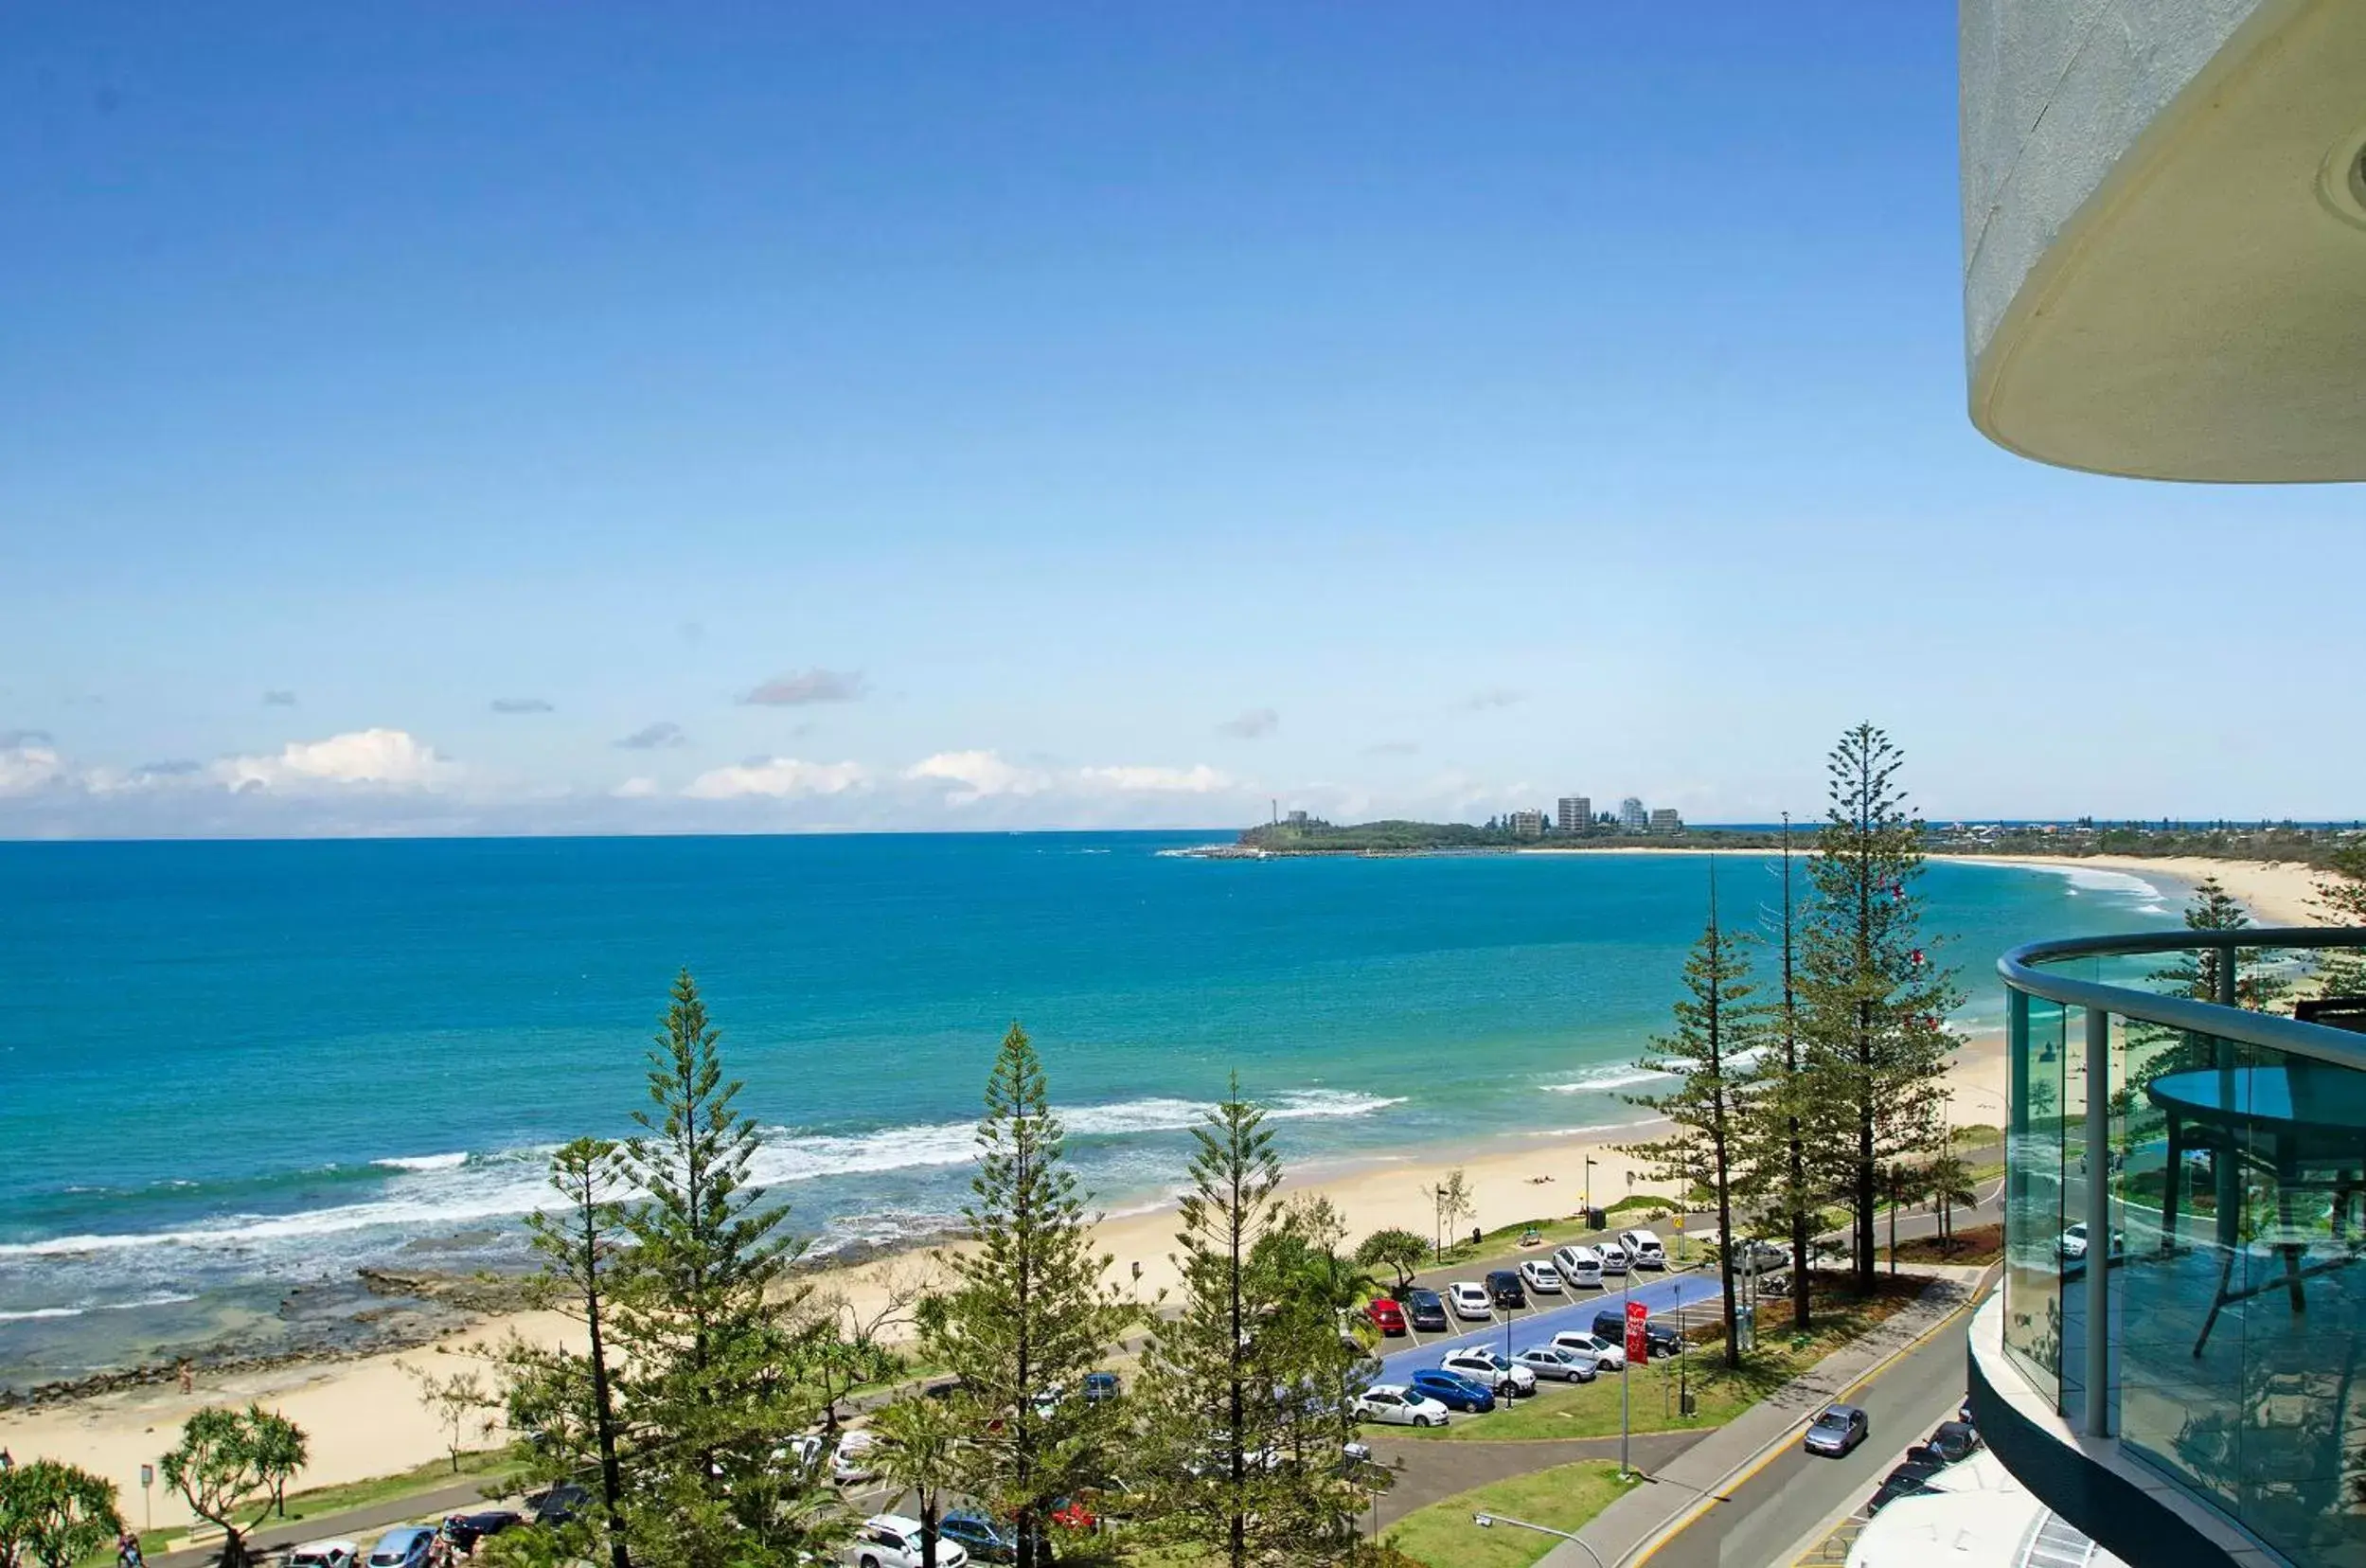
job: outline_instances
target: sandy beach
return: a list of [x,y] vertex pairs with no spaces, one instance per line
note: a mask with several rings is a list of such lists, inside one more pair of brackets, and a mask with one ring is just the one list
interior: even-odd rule
[[[496,1318],[428,1348],[354,1360],[302,1363],[234,1375],[200,1374],[193,1397],[169,1387],[146,1387],[0,1416],[0,1440],[19,1460],[42,1455],[66,1459],[118,1480],[129,1514],[140,1518],[137,1470],[171,1446],[182,1419],[203,1405],[258,1400],[294,1418],[311,1435],[312,1459],[296,1483],[298,1488],[361,1479],[412,1468],[443,1454],[442,1434],[421,1406],[400,1363],[448,1369],[458,1355],[491,1345],[512,1331],[542,1343],[569,1341],[574,1327],[553,1313]],[[1605,1204],[1628,1193],[1635,1162],[1610,1146],[1646,1134],[1645,1127],[1556,1129],[1544,1124],[1535,1131],[1460,1150],[1431,1149],[1405,1159],[1302,1169],[1288,1184],[1292,1191],[1320,1191],[1338,1206],[1355,1237],[1390,1225],[1431,1235],[1434,1212],[1427,1193],[1458,1165],[1475,1192],[1476,1223],[1487,1228],[1573,1213],[1585,1203],[1588,1157],[1592,1157],[1592,1199]],[[2312,869],[2304,865],[2098,856],[2065,861],[1979,861],[2121,870],[2179,884],[2172,897],[2214,874],[2266,924],[2315,924]],[[1146,1299],[1175,1284],[1171,1208],[1106,1218],[1097,1228],[1101,1246],[1112,1256],[1111,1283]],[[1949,1074],[1958,1125],[2002,1121],[2004,1076],[2001,1035],[1971,1037]],[[817,1289],[838,1291],[867,1310],[884,1299],[890,1274],[908,1276],[919,1263],[910,1255],[811,1275]],[[159,1488],[151,1499],[158,1524],[187,1522],[187,1507]],[[1966,980],[1975,987],[1990,983],[1976,971]],[[1632,1190],[1655,1190],[1640,1175]]]
[[2176,882],[2180,899],[2200,882],[2213,877],[2248,909],[2257,924],[2271,926],[2307,926],[2326,923],[2315,899],[2319,869],[2303,863],[2226,861],[2196,857],[2145,857],[2102,854],[2077,857],[2006,857],[1957,855],[1943,857],[1963,864],[2021,866],[2058,870],[2069,866],[2110,870]]

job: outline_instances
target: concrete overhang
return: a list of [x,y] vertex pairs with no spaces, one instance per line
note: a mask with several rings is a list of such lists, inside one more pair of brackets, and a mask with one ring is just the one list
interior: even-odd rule
[[2144,478],[2241,482],[2366,480],[2366,4],[2359,0],[1963,0],[1966,296],[1971,419],[2004,448],[2054,465]]

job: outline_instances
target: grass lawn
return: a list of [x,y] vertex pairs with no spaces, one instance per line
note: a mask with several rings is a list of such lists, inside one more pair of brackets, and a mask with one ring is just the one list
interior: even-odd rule
[[1387,1542],[1429,1568],[1526,1568],[1559,1543],[1554,1537],[1499,1524],[1483,1530],[1472,1522],[1474,1513],[1488,1511],[1574,1533],[1640,1480],[1620,1481],[1614,1462],[1587,1461],[1552,1468],[1477,1488],[1409,1514],[1386,1534]]
[[[1641,1433],[1717,1427],[1920,1296],[1926,1280],[1880,1276],[1875,1295],[1859,1302],[1847,1297],[1837,1282],[1817,1292],[1817,1326],[1804,1336],[1790,1330],[1788,1302],[1763,1303],[1758,1314],[1758,1345],[1738,1372],[1723,1368],[1717,1344],[1693,1346],[1681,1370],[1675,1358],[1630,1368],[1631,1430]],[[1443,1429],[1365,1427],[1365,1433],[1432,1441],[1536,1440],[1611,1435],[1621,1429],[1619,1376],[1605,1374],[1589,1384],[1550,1383],[1539,1394],[1482,1416],[1453,1416]],[[1690,1418],[1679,1412],[1680,1382],[1688,1386],[1697,1403]]]

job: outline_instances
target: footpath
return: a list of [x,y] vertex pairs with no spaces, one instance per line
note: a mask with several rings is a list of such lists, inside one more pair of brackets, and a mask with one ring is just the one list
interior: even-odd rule
[[1966,1266],[1929,1266],[1913,1271],[1932,1276],[1923,1295],[1858,1340],[1830,1355],[1721,1427],[1716,1428],[1646,1477],[1646,1484],[1619,1498],[1581,1530],[1579,1542],[1561,1542],[1540,1559],[1539,1568],[1611,1568],[1639,1561],[1649,1550],[1711,1508],[1733,1485],[1796,1439],[1814,1415],[1855,1384],[1912,1348],[1981,1294],[1991,1270]]

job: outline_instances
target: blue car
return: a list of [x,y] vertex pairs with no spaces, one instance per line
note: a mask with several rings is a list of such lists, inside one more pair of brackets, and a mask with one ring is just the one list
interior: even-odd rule
[[1440,1369],[1425,1369],[1412,1374],[1410,1384],[1414,1391],[1437,1401],[1452,1411],[1482,1413],[1493,1410],[1496,1402],[1493,1393],[1477,1382],[1460,1374]]
[[957,1543],[966,1549],[972,1562],[994,1564],[1012,1563],[1017,1560],[1016,1541],[1006,1530],[975,1510],[961,1510],[947,1515],[938,1522],[939,1540]]
[[1118,1374],[1108,1371],[1095,1371],[1087,1374],[1082,1381],[1082,1396],[1088,1403],[1098,1403],[1115,1399],[1120,1395],[1122,1388]]
[[419,1526],[400,1526],[385,1532],[375,1544],[366,1560],[369,1568],[423,1568],[430,1557],[435,1542],[435,1531]]

